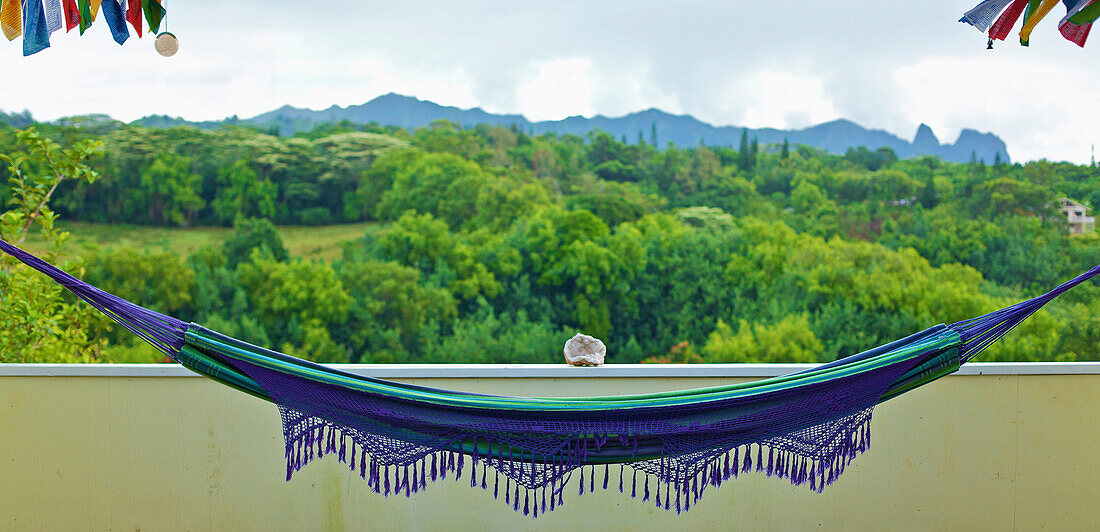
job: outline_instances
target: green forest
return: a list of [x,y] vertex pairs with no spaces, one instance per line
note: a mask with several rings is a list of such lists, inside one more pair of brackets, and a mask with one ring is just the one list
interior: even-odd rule
[[[837,156],[803,146],[761,144],[745,136],[737,147],[661,145],[656,129],[628,139],[597,132],[584,136],[527,135],[520,129],[438,123],[412,132],[378,125],[329,124],[289,137],[247,127],[154,129],[90,115],[46,124],[0,124],[0,169],[9,184],[0,188],[0,234],[12,244],[41,240],[44,256],[90,283],[147,307],[316,362],[355,363],[560,363],[563,342],[579,331],[605,340],[610,363],[827,362],[932,326],[973,317],[1041,293],[1100,262],[1100,237],[1070,234],[1056,203],[1063,196],[1096,206],[1100,200],[1100,169],[1066,163],[980,161],[957,165],[929,157],[899,160],[891,150],[854,149]],[[0,259],[0,362],[157,362],[165,358],[40,276],[7,257]],[[1100,289],[1089,282],[1051,304],[978,358],[983,361],[1100,361]],[[59,221],[173,227],[226,227],[226,238],[187,251],[147,252],[122,246],[73,246]],[[289,254],[277,227],[358,224],[356,234],[328,259]]]

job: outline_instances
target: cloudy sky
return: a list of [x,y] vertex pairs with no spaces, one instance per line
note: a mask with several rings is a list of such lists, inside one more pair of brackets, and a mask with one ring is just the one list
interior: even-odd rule
[[1046,159],[1088,162],[1091,145],[1100,140],[1100,100],[1091,91],[1100,86],[1100,40],[1083,50],[1061,38],[1056,28],[1060,7],[1033,33],[1030,49],[1006,42],[987,52],[982,34],[956,20],[978,0],[747,2],[743,0],[492,2],[476,0],[435,2],[166,0],[168,28],[180,38],[180,53],[168,59],[155,55],[150,37],[116,46],[101,20],[84,37],[56,34],[51,49],[23,59],[19,42],[0,42],[0,110],[30,110],[39,120],[98,112],[128,121],[149,114],[166,114],[195,120],[253,116],[285,104],[316,109],[362,103],[380,94],[395,92],[450,105],[521,114],[536,120],[598,114],[614,116],[651,107],[693,115],[712,124],[799,128],[842,117],[911,139],[921,121],[930,125],[943,142],[953,142],[963,127],[995,132],[1004,139],[1014,160]]

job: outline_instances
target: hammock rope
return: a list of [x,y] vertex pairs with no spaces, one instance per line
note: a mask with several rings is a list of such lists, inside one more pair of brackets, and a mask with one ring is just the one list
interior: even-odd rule
[[0,249],[46,275],[182,365],[216,381],[278,405],[284,432],[287,481],[306,464],[330,454],[362,477],[373,492],[409,496],[426,488],[429,481],[468,478],[469,486],[491,492],[515,510],[534,517],[565,504],[564,487],[576,473],[580,478],[578,494],[613,487],[666,510],[684,511],[696,504],[706,489],[751,472],[777,477],[818,492],[835,481],[855,457],[868,449],[873,406],[953,372],[1055,297],[1100,273],[1100,265],[1040,296],[970,320],[935,327],[840,360],[790,375],[737,384],[670,392],[618,396],[546,398],[493,396],[398,383],[349,373],[259,347],[139,306],[83,282],[40,259],[1,240]]

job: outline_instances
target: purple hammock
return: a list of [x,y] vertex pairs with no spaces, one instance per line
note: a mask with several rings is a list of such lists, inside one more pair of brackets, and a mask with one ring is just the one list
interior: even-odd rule
[[615,488],[664,509],[688,510],[706,491],[745,473],[764,473],[819,492],[841,475],[849,462],[869,447],[871,410],[877,404],[953,372],[1056,296],[1100,273],[1099,265],[1045,294],[985,315],[948,325],[938,325],[888,344],[798,373],[741,384],[629,396],[558,398],[505,397],[443,390],[359,376],[258,347],[142,307],[92,286],[1,240],[0,249],[46,275],[176,361],[209,378],[278,405],[284,429],[287,481],[305,464],[331,454],[365,479],[372,492],[407,496],[425,489],[429,481],[462,478],[527,515],[537,516],[564,504],[566,483],[578,475],[578,494]]

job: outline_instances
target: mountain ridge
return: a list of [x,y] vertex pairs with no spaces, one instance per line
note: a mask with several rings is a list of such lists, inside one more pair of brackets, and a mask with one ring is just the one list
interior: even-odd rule
[[[634,144],[640,136],[649,144],[655,127],[659,147],[671,143],[682,148],[700,144],[738,146],[743,132],[763,145],[783,143],[785,139],[794,145],[802,144],[843,155],[849,148],[865,147],[871,150],[887,147],[903,158],[932,154],[950,162],[969,162],[973,156],[977,160],[1011,162],[1006,145],[997,135],[968,128],[961,130],[956,143],[942,144],[928,125],[921,123],[911,142],[885,130],[866,128],[850,120],[842,118],[800,129],[752,128],[731,125],[715,126],[688,115],[672,114],[653,107],[617,117],[598,114],[591,117],[572,116],[558,120],[531,121],[519,114],[494,114],[478,107],[463,109],[390,92],[363,103],[343,107],[335,105],[318,111],[286,105],[251,118],[230,121],[276,130],[283,135],[290,135],[322,123],[348,121],[358,124],[376,123],[410,129],[428,125],[436,120],[448,120],[469,128],[481,124],[518,128],[536,135],[545,133],[585,135],[596,128]],[[187,122],[166,117],[144,117],[134,123],[156,127]],[[215,122],[190,123],[200,127],[211,127]]]

